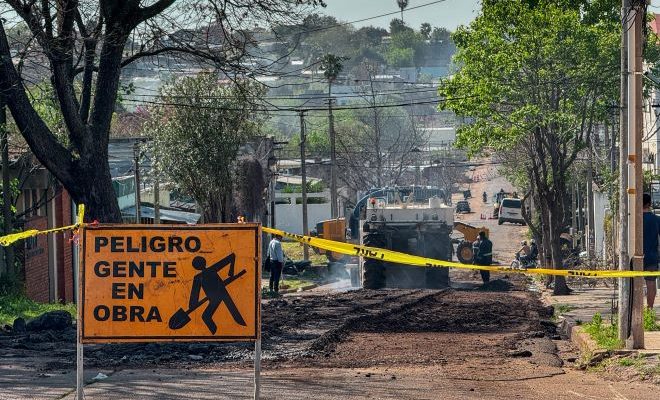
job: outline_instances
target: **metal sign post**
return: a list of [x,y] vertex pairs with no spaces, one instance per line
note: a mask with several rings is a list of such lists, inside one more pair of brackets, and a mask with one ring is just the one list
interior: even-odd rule
[[[81,290],[80,279],[78,279],[77,292],[78,290],[77,296],[78,304],[77,302],[76,325],[76,348],[77,352],[76,361],[76,400],[84,400],[84,391],[83,387],[84,383],[84,360],[82,339],[82,302],[84,301],[81,295]],[[80,254],[76,259],[75,267],[76,271],[79,271],[80,261]],[[81,248],[74,240],[74,252],[79,252]],[[81,276],[80,271],[77,276]]]
[[254,372],[254,400],[260,400],[260,383],[261,361],[261,337],[255,341],[255,349]]

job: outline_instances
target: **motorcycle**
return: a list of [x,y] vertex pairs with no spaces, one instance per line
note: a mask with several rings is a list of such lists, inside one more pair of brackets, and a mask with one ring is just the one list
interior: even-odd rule
[[516,254],[515,259],[511,262],[510,267],[512,269],[527,269],[536,268],[537,266],[537,261],[534,257],[534,259],[530,259],[526,258],[525,260],[521,260],[520,254]]
[[487,203],[488,197],[486,192],[483,192],[483,202],[486,203]]

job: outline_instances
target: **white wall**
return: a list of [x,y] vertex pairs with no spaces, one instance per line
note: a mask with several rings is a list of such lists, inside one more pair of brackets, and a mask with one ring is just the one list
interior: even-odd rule
[[[276,192],[276,199],[288,198],[291,204],[277,204],[275,211],[276,228],[288,232],[298,234],[303,234],[302,217],[302,204],[296,204],[296,199],[303,196],[299,193],[284,193]],[[319,193],[309,193],[308,198],[313,197],[315,198],[320,197],[325,198],[328,202],[321,204],[308,204],[307,208],[308,212],[308,230],[314,230],[317,222],[331,218],[331,213],[329,199],[329,191]]]
[[[276,207],[275,219],[276,217],[276,228],[288,232],[298,234],[303,234],[302,219],[302,205],[288,204],[278,204]],[[320,221],[330,219],[331,217],[330,203],[324,204],[308,204],[308,227],[310,231],[315,229],[316,223]]]

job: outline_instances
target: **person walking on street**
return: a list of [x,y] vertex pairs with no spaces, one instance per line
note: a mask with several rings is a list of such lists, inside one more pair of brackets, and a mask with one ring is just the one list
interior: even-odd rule
[[284,264],[284,256],[281,243],[282,236],[278,235],[274,235],[268,246],[268,257],[270,260],[270,268],[269,291],[277,294],[279,291],[279,284]]
[[[474,245],[475,254],[474,255],[474,264],[482,266],[490,266],[492,263],[492,242],[486,237],[486,233],[484,231],[480,231],[478,237],[478,238]],[[484,284],[489,282],[490,275],[490,271],[484,270],[480,270],[481,277]]]
[[[658,271],[659,254],[658,253],[658,238],[660,235],[660,219],[652,212],[651,205],[652,205],[651,196],[647,193],[643,193],[643,231],[644,271]],[[657,291],[657,277],[645,277],[646,286],[647,308],[653,308]]]

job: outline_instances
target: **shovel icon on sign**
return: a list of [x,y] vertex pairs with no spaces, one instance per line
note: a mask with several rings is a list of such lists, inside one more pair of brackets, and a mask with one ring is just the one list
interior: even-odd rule
[[[247,325],[227,290],[227,285],[243,276],[248,271],[244,270],[234,274],[235,253],[231,254],[212,265],[207,267],[205,258],[200,256],[194,258],[192,264],[194,268],[200,271],[194,278],[189,302],[189,306],[187,310],[180,308],[175,312],[169,320],[168,327],[173,330],[181,329],[191,321],[190,314],[198,308],[208,302],[208,304],[202,315],[202,319],[205,323],[212,334],[216,333],[217,327],[212,317],[223,302],[236,323],[242,326]],[[230,266],[228,278],[223,280],[217,273],[226,266]],[[206,297],[200,299],[200,289],[203,289]]]

